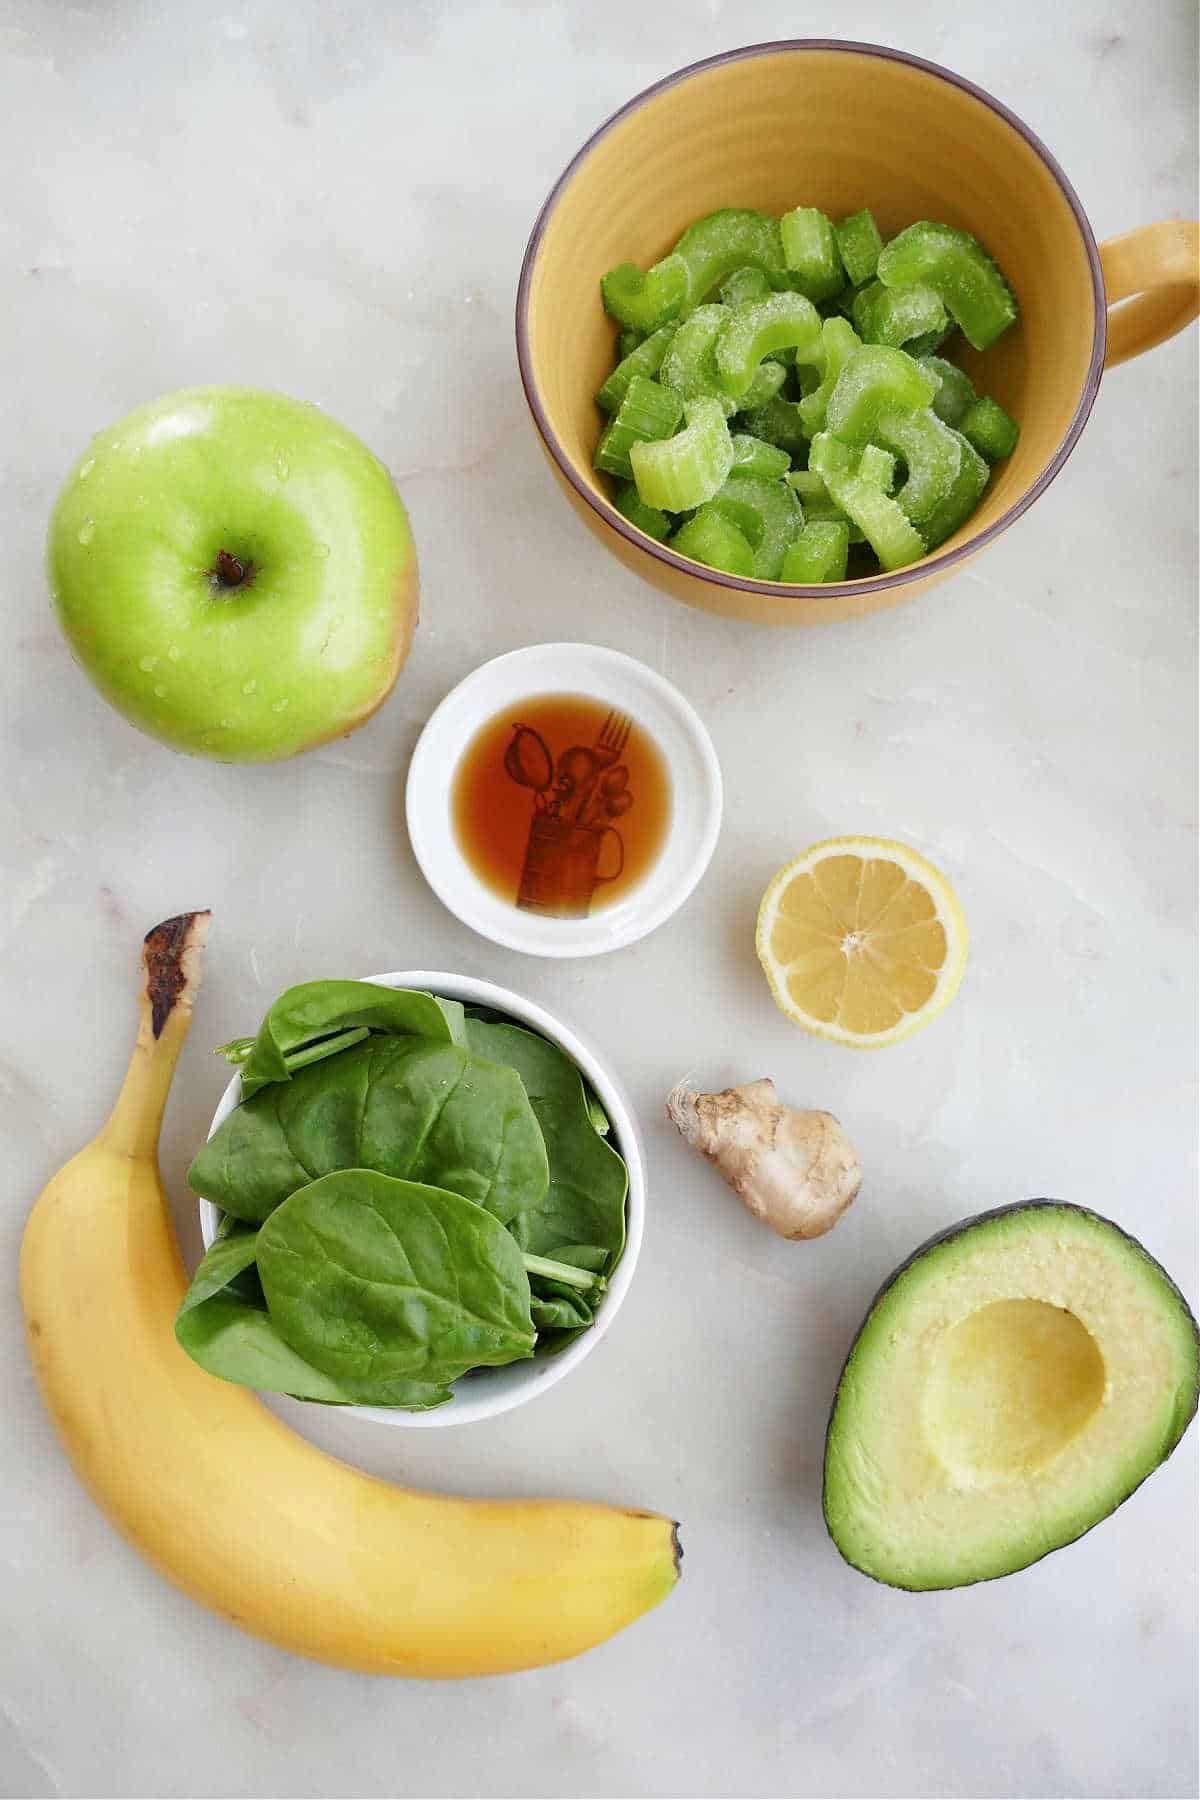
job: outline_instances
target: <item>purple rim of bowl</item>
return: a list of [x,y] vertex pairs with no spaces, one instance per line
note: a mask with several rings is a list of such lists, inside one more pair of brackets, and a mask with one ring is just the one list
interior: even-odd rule
[[[927,576],[946,573],[987,545],[1025,512],[1058,475],[1086,424],[1098,391],[1106,348],[1106,300],[1098,248],[1090,225],[1076,192],[1047,146],[1010,109],[974,83],[936,63],[880,45],[847,40],[801,39],[774,41],[728,51],[680,69],[641,92],[612,115],[588,138],[558,179],[540,211],[527,244],[517,291],[516,340],[521,381],[534,422],[558,469],[574,491],[613,530],[641,552],[674,569],[725,588],[776,599],[782,595],[816,598],[891,590]],[[629,525],[610,503],[599,498],[578,476],[561,449],[538,396],[531,366],[527,313],[534,265],[556,204],[575,173],[597,143],[619,123],[649,101],[708,69],[758,56],[814,51],[878,57],[920,70],[955,86],[995,112],[1031,146],[1056,180],[1076,220],[1090,266],[1094,306],[1094,339],[1091,359],[1078,406],[1058,448],[1035,482],[994,524],[949,552],[933,555],[893,573],[836,584],[793,585],[742,578],[705,567],[662,546]]]

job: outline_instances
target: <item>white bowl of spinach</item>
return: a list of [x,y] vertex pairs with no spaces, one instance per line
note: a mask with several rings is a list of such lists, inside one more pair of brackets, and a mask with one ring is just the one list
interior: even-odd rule
[[612,1076],[577,1036],[536,1004],[479,978],[421,971],[303,984],[279,996],[253,1038],[235,1040],[221,1051],[237,1068],[187,1178],[198,1195],[205,1252],[180,1310],[175,1331],[183,1348],[214,1376],[305,1400],[350,1407],[357,1416],[408,1426],[457,1425],[501,1413],[548,1389],[587,1356],[609,1328],[633,1277],[644,1223],[644,1163],[633,1113]]

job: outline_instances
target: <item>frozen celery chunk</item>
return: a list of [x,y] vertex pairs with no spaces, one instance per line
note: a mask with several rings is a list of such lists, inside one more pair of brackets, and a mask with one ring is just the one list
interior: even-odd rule
[[645,339],[646,333],[627,328],[621,330],[618,335],[618,360],[625,360]]
[[919,284],[903,288],[889,289],[876,279],[857,295],[852,307],[853,322],[864,342],[899,347],[930,333],[940,333],[946,329],[949,322],[944,304],[932,287]]
[[735,307],[748,301],[765,299],[774,291],[767,275],[759,267],[745,266],[734,270],[722,283],[719,290],[719,300],[728,307]]
[[813,392],[801,399],[799,403],[801,421],[808,436],[813,436],[825,427],[828,401],[841,370],[852,353],[860,347],[860,339],[849,321],[841,317],[831,317],[822,322],[822,345],[825,355],[825,369],[821,380]]
[[663,541],[671,534],[673,523],[666,513],[659,509],[647,506],[641,499],[633,482],[629,481],[619,484],[614,500],[615,507],[630,523],[657,541]]
[[909,226],[885,247],[878,261],[878,278],[890,289],[920,283],[933,287],[975,350],[985,350],[1016,320],[1018,311],[1014,295],[997,265],[978,241],[966,231],[942,224],[922,220]]
[[853,286],[858,287],[874,278],[883,240],[873,215],[868,209],[862,209],[843,220],[834,228],[839,253],[848,279]]
[[760,363],[746,392],[738,398],[736,404],[739,410],[752,411],[764,405],[781,392],[785,384],[788,372],[780,361],[769,359]]
[[790,278],[798,290],[812,302],[825,301],[835,294],[845,285],[845,275],[832,222],[824,213],[813,207],[800,207],[783,215],[780,221],[780,232],[784,257]]
[[736,270],[752,266],[769,276],[782,275],[784,266],[778,221],[754,209],[724,208],[696,221],[680,238],[669,261],[681,261],[686,269],[687,281],[686,306],[693,307],[701,303],[716,284]]
[[677,328],[660,366],[659,380],[686,400],[702,396],[716,398],[727,418],[735,411],[735,403],[722,386],[715,358],[716,345],[731,315],[729,309],[717,303],[699,305]]
[[668,439],[675,431],[683,415],[683,403],[678,394],[647,378],[635,376],[629,385],[616,416],[605,430],[595,453],[594,464],[597,469],[624,478],[633,478],[629,452],[635,443]]
[[921,357],[922,366],[938,377],[940,385],[931,403],[933,410],[944,423],[958,428],[977,396],[969,376],[955,364],[935,355]]
[[644,273],[633,263],[622,264],[601,278],[601,292],[605,308],[622,326],[649,334],[676,316],[687,301],[689,292],[689,273],[687,265],[682,258],[672,254]]
[[766,479],[744,474],[732,474],[711,503],[719,510],[728,506],[753,508],[761,521],[761,533],[754,547],[753,573],[760,580],[777,580],[788,546],[803,527],[804,517],[801,505],[793,489],[781,479]]
[[993,400],[985,396],[975,400],[965,413],[960,426],[963,434],[979,453],[990,463],[1009,457],[1016,446],[1020,429],[1017,421]]
[[605,413],[614,414],[618,410],[631,380],[636,376],[656,377],[675,331],[674,323],[662,327],[648,337],[642,340],[624,356],[595,395],[597,404]]
[[849,531],[846,523],[830,520],[809,520],[787,550],[779,579],[789,584],[810,585],[841,581],[845,578],[848,558]]
[[962,434],[953,432],[959,439],[961,455],[959,474],[950,493],[922,524],[921,531],[931,552],[967,522],[978,506],[988,480],[989,466]]
[[735,525],[745,538],[753,551],[757,551],[763,540],[765,526],[761,511],[754,505],[738,496],[733,476],[707,505],[708,510],[718,513]]
[[906,479],[895,496],[897,503],[912,522],[919,527],[949,495],[957,479],[961,461],[959,437],[929,408],[912,412],[884,412],[877,421],[875,431],[879,443],[903,458],[907,471]]
[[751,577],[754,571],[754,552],[746,538],[733,521],[711,505],[703,505],[676,533],[669,541],[669,547],[702,564],[736,576]]
[[786,451],[746,433],[733,433],[734,458],[731,475],[749,474],[770,479],[777,479],[787,474],[790,467],[790,457]]
[[865,542],[860,529],[849,521],[830,495],[824,478],[813,469],[791,472],[785,479],[793,488],[801,502],[806,524],[817,520],[846,524],[850,544]]
[[918,561],[926,552],[925,542],[896,501],[861,474],[830,473],[826,478],[831,498],[861,530],[885,570],[890,571]]
[[786,399],[780,394],[756,409],[745,409],[741,415],[746,432],[789,452],[790,457],[803,460],[806,451],[807,439],[800,409],[803,403]]
[[684,512],[700,506],[715,494],[727,478],[733,463],[732,441],[720,402],[708,397],[700,397],[684,403],[685,428],[671,438],[655,442],[634,443],[629,454],[639,496],[646,505],[669,512]]
[[867,344],[850,355],[839,375],[827,404],[827,430],[851,444],[863,445],[873,437],[875,423],[883,411],[912,411],[929,406],[937,390],[937,378],[898,348]]
[[725,392],[735,399],[745,395],[760,364],[775,352],[790,347],[804,353],[805,361],[824,360],[820,347],[821,321],[812,303],[798,293],[781,292],[759,301],[748,301],[727,313],[726,323],[717,340],[715,351],[717,373]]

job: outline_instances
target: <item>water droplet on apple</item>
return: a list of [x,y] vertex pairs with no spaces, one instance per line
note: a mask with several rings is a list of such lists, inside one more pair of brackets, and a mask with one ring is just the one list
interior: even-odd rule
[[290,473],[290,466],[286,458],[281,455],[276,457],[275,470],[278,480],[284,482],[288,480]]
[[82,481],[87,479],[95,465],[95,458],[89,458],[80,466],[78,474],[78,479]]
[[77,533],[79,544],[86,545],[91,543],[95,534],[95,527],[94,520],[89,517],[84,520]]
[[140,459],[142,454],[142,450],[141,446],[135,446],[129,453],[129,461],[131,465],[137,463]]
[[313,553],[315,557],[322,559],[328,558],[330,554],[330,549],[329,545],[323,542],[319,542],[313,545]]
[[167,686],[158,683],[153,689],[155,696],[161,698],[166,696],[168,692]]
[[230,717],[223,717],[220,721],[220,725],[222,729],[232,729],[236,721]]
[[377,611],[377,617],[382,620],[387,617],[387,608],[379,608]]
[[273,704],[272,711],[278,713],[284,711],[289,706],[289,700],[285,697]]
[[159,658],[151,655],[146,655],[141,658],[139,662],[139,668],[144,672],[152,672],[157,665]]
[[256,680],[249,680],[243,684],[241,690],[244,695],[250,695],[256,690],[257,686]]
[[178,646],[173,645],[169,647],[167,654],[170,662],[176,662],[180,659],[181,653]]

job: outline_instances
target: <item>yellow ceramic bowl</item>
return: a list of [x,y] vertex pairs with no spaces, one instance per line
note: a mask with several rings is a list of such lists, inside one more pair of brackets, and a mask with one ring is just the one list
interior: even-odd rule
[[[1021,515],[1057,475],[1086,422],[1104,366],[1138,353],[1183,327],[1200,309],[1196,226],[1173,222],[1141,228],[1098,249],[1080,201],[1045,145],[997,100],[946,69],[879,46],[816,40],[754,45],[681,70],[634,99],[595,133],[561,176],[537,220],[526,252],[517,301],[518,356],[527,399],[554,472],[585,523],[627,565],[678,599],[731,617],[790,625],[844,618],[899,603],[948,575]],[[751,206],[779,214],[799,203],[814,204],[836,217],[869,205],[886,237],[925,217],[966,228],[980,238],[1010,278],[1021,307],[1021,322],[982,357],[956,341],[955,358],[1022,424],[1018,450],[997,469],[975,516],[934,554],[905,570],[820,588],[759,582],[712,571],[648,539],[618,514],[591,462],[602,421],[592,397],[613,365],[615,327],[602,311],[598,280],[609,267],[629,260],[647,266],[668,251],[688,223],[721,206]],[[1129,301],[1106,322],[1106,306]]]

